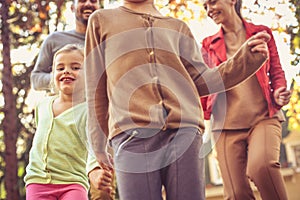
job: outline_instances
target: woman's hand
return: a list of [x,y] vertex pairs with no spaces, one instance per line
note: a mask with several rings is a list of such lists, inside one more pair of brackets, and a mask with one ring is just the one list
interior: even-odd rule
[[271,38],[271,37],[267,32],[263,31],[264,32],[260,32],[253,36],[251,38],[248,43],[248,44],[251,48],[252,53],[253,52],[257,52],[262,53],[267,59],[269,56],[269,52],[267,44]]
[[273,94],[274,100],[277,105],[282,106],[283,106],[289,103],[291,96],[291,91],[286,89],[286,87],[281,87],[277,89],[276,89]]

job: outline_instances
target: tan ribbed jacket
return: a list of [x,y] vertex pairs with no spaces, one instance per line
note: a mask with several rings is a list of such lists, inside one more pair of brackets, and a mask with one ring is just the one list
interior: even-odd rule
[[217,68],[213,69],[207,68],[202,59],[202,55],[188,26],[182,21],[169,17],[158,17],[136,12],[123,7],[113,9],[105,9],[97,11],[90,17],[86,37],[86,68],[86,83],[88,107],[88,130],[92,137],[92,141],[97,145],[101,145],[101,141],[97,141],[97,134],[103,132],[111,138],[126,130],[136,128],[173,129],[183,127],[196,127],[200,130],[204,128],[202,110],[199,97],[213,93],[230,89],[256,72],[266,59],[260,53],[251,53],[247,45],[242,46],[235,56]]

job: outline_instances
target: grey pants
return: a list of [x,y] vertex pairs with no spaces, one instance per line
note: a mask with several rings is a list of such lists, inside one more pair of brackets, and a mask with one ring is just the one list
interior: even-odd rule
[[165,186],[166,200],[205,200],[204,159],[199,157],[199,153],[202,142],[202,137],[196,128],[182,128],[163,131],[150,129],[136,129],[127,131],[113,138],[111,142],[114,150],[114,162],[116,173],[117,184],[121,200],[162,200],[162,186]]

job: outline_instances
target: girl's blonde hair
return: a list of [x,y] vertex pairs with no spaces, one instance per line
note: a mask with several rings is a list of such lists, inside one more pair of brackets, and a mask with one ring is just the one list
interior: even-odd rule
[[52,74],[51,78],[50,85],[51,90],[50,95],[54,95],[58,94],[58,91],[56,87],[55,88],[54,80],[55,62],[55,60],[58,54],[62,53],[66,53],[76,51],[81,55],[84,56],[84,49],[82,45],[78,44],[67,44],[61,48],[54,54],[53,59],[52,70]]

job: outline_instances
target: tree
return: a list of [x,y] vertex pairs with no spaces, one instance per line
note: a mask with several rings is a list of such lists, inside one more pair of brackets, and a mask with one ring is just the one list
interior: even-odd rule
[[0,64],[3,64],[1,80],[2,91],[0,94],[0,108],[0,120],[1,124],[0,137],[0,154],[0,199],[10,199],[14,200],[25,199],[24,184],[23,180],[24,172],[24,168],[28,162],[28,155],[35,129],[33,113],[26,103],[27,96],[30,90],[30,74],[33,67],[35,59],[33,59],[29,62],[21,61],[11,63],[11,54],[12,50],[22,48],[29,51],[35,47],[39,47],[42,41],[42,36],[49,34],[51,27],[54,27],[53,31],[60,25],[64,26],[61,13],[65,10],[65,6],[66,2],[62,0],[57,1],[51,0],[28,1],[14,0],[1,0],[1,26],[0,24],[2,46],[0,48],[3,59]]
[[5,188],[7,192],[7,199],[19,199],[19,194],[17,184],[18,181],[17,176],[17,166],[16,143],[18,135],[16,128],[16,104],[12,89],[13,85],[12,69],[10,59],[10,33],[8,23],[8,13],[9,7],[8,2],[1,1],[2,6],[1,13],[2,18],[1,35],[2,40],[3,44],[3,63],[2,78],[4,101],[4,107],[3,111],[5,116],[2,125],[4,133],[4,141],[6,146],[5,149],[4,160],[6,164],[5,167]]
[[[300,52],[299,54],[300,46],[300,31],[299,27],[300,21],[300,1],[298,0],[291,0],[289,1],[293,4],[291,5],[293,12],[294,10],[295,16],[296,18],[298,23],[290,26],[289,28],[289,32],[291,35],[291,53],[295,55],[295,58],[293,62],[292,60],[292,65],[296,66],[299,64],[300,58]],[[298,73],[300,76],[300,71]]]
[[[300,131],[300,28],[299,30],[300,20],[300,1],[296,0],[291,0],[292,5],[291,6],[297,20],[297,23],[290,26],[288,30],[291,36],[291,54],[294,55],[294,59],[291,64],[295,68],[295,72],[298,68],[298,71],[294,80],[292,83],[291,88],[293,89],[293,93],[290,102],[287,107],[287,115],[289,118],[289,126],[288,126],[290,130],[296,130]],[[299,81],[295,81],[295,79],[298,79]]]

